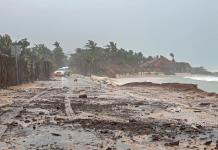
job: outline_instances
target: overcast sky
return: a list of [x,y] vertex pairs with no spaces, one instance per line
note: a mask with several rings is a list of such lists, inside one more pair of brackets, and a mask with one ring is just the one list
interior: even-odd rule
[[62,47],[69,53],[74,51],[78,47],[83,47],[87,40],[91,39],[95,41],[100,45],[106,45],[108,41],[113,41],[117,42],[119,47],[140,51],[142,51],[146,56],[160,54],[168,56],[170,52],[174,53],[177,60],[182,61],[189,61],[195,66],[204,66],[210,69],[218,70],[218,0],[0,0],[0,34],[8,33],[12,36],[14,40],[20,39],[26,37],[30,40],[32,45],[36,44],[43,43],[52,49],[52,44],[56,40],[60,42]]

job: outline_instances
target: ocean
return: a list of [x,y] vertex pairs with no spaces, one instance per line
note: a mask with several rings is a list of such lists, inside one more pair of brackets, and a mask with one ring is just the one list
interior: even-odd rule
[[132,78],[134,77],[128,78],[117,78],[116,77],[115,82],[119,84],[123,84],[133,82],[145,82],[162,83],[184,83],[193,84],[197,84],[199,89],[201,89],[205,91],[210,92],[218,93],[218,77],[214,76],[195,75],[175,75],[167,76],[161,75],[159,76],[158,75],[154,76],[138,77]]
[[179,83],[188,83],[197,84],[199,89],[201,89],[208,92],[213,92],[218,93],[218,77],[212,76],[195,75],[192,75],[188,76],[174,76],[163,78],[161,82],[168,83],[173,83],[171,82],[176,83],[174,82]]

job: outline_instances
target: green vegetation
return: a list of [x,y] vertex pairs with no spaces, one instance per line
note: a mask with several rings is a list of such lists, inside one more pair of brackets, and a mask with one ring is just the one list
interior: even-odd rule
[[60,43],[56,41],[53,45],[55,46],[55,49],[53,51],[53,60],[55,67],[55,68],[59,68],[64,66],[64,64],[65,66],[67,62],[67,58],[64,53],[62,48],[60,47]]
[[109,42],[106,46],[103,47],[98,45],[95,41],[90,40],[85,44],[83,48],[77,48],[75,52],[68,59],[64,52],[64,51],[59,42],[54,42],[53,47],[55,49],[51,50],[43,44],[38,44],[30,48],[30,42],[25,38],[14,42],[9,35],[5,34],[6,35],[0,35],[0,53],[10,56],[13,54],[14,56],[14,47],[19,47],[21,53],[18,59],[20,58],[26,62],[30,66],[33,64],[39,64],[42,62],[49,62],[51,67],[49,69],[53,71],[58,68],[65,66],[69,66],[73,72],[85,75],[104,75],[108,76],[113,77],[117,74],[133,73],[142,72],[161,72],[169,74],[173,74],[177,72],[184,73],[188,72],[191,73],[199,72],[208,73],[201,68],[192,68],[190,64],[183,62],[176,62],[174,54],[172,53],[169,54],[172,60],[162,56],[151,57],[153,56],[146,57],[145,58],[141,52],[135,52],[132,50],[126,50],[122,48],[118,48],[117,43],[113,42]]
[[173,53],[170,53],[170,57],[171,57],[173,62],[175,62],[175,58]]
[[2,36],[0,34],[0,52],[6,54],[6,55],[10,55],[11,53],[11,52],[12,41],[9,35],[6,34]]
[[98,46],[96,42],[89,40],[87,44],[86,42],[85,48],[77,48],[75,53],[70,56],[69,60],[69,64],[73,71],[79,73],[87,75],[93,74],[115,76],[115,74],[120,73],[130,73],[137,72],[141,70],[140,65],[141,64],[147,60],[143,55],[141,52],[137,53],[130,50],[128,51],[122,48],[118,48],[116,43],[112,42],[108,42],[110,43],[104,47],[102,47]]
[[12,56],[12,52],[13,46],[18,46],[21,51],[19,58],[21,58],[27,62],[28,63],[36,63],[46,61],[50,62],[50,63],[52,67],[51,69],[53,70],[59,68],[57,67],[62,67],[67,64],[67,58],[64,53],[62,47],[61,49],[60,43],[56,41],[53,45],[55,46],[54,50],[53,51],[51,50],[43,44],[38,44],[33,47],[30,47],[30,43],[27,39],[27,38],[22,39],[19,41],[15,41],[13,42],[10,36],[6,34],[4,35],[0,35],[0,54],[4,54],[10,56],[15,57],[13,56]]

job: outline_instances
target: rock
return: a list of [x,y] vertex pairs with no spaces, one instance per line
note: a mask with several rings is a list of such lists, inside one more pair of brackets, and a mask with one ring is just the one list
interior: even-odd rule
[[79,95],[79,98],[87,98],[87,95],[85,94],[81,94],[83,95]]
[[210,141],[207,141],[203,144],[205,145],[209,145],[207,146],[211,145],[212,141],[213,140],[208,140]]
[[171,142],[163,144],[166,146],[179,146],[179,141],[173,141]]

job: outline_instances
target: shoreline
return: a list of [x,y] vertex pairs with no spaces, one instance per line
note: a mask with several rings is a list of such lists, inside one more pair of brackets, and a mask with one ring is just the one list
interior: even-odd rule
[[166,88],[180,91],[190,91],[198,93],[206,94],[208,96],[216,96],[214,97],[218,98],[218,94],[217,93],[209,92],[202,90],[197,87],[199,86],[195,84],[191,84],[177,83],[161,83],[161,84],[150,82],[130,82],[132,83],[127,83],[123,85],[120,86],[126,87],[143,86],[150,86]]
[[[138,82],[139,83],[150,82],[154,84],[165,84],[169,83],[174,84],[172,83],[183,84],[188,84],[197,85],[198,90],[201,90],[208,93],[214,93],[218,94],[218,83],[215,79],[215,81],[209,81],[195,80],[191,78],[194,77],[200,78],[200,77],[204,79],[204,78],[208,79],[210,77],[206,76],[198,75],[194,76],[190,76],[187,74],[179,74],[177,75],[148,75],[141,77],[131,77],[113,78],[107,77],[91,76],[91,79],[96,80],[94,81],[110,84],[116,86],[121,86],[130,83],[134,83]],[[218,81],[218,78],[217,79]]]

